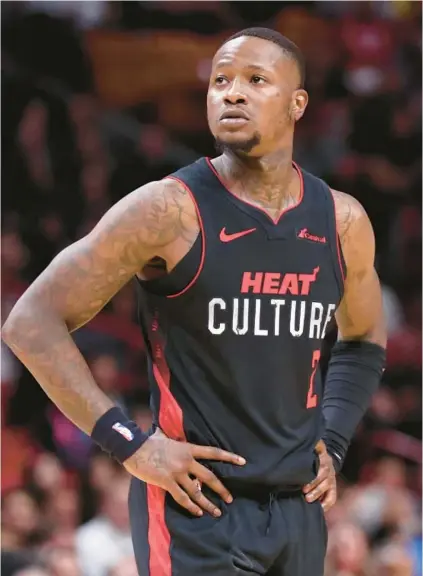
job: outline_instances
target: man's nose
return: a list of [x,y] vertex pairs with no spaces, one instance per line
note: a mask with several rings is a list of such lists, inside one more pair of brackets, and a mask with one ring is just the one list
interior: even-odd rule
[[241,104],[247,104],[247,98],[244,90],[242,84],[238,81],[234,81],[230,86],[226,92],[224,100],[226,104],[232,105]]

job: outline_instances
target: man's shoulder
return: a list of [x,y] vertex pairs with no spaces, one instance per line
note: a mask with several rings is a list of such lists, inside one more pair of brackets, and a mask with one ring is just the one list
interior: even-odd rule
[[145,244],[163,245],[169,243],[178,231],[195,226],[196,218],[196,209],[189,190],[182,182],[175,180],[169,176],[159,181],[154,181],[144,185],[130,193],[113,208],[114,212],[123,214],[122,222],[129,221],[128,229],[132,232],[133,227],[138,235]]
[[132,191],[128,196],[132,196],[135,201],[153,201],[159,198],[164,199],[182,198],[189,195],[187,188],[181,181],[173,177],[173,175],[169,175],[160,180],[150,182]]
[[359,267],[366,262],[371,260],[373,263],[375,250],[375,241],[373,229],[367,213],[361,204],[357,199],[350,195],[340,191],[331,189],[335,206],[335,213],[337,228],[343,253],[348,269],[351,267]]
[[333,196],[335,208],[335,214],[338,232],[341,239],[348,235],[356,225],[364,220],[368,223],[368,217],[363,207],[359,201],[351,195],[338,190],[330,189]]

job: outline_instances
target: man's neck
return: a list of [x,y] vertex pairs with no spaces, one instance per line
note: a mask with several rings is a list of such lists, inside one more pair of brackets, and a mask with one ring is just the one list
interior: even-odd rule
[[239,196],[276,209],[281,208],[288,202],[295,200],[297,187],[299,192],[299,186],[296,186],[298,176],[292,164],[292,148],[271,155],[260,157],[251,157],[239,155],[226,151],[212,162],[225,184]]

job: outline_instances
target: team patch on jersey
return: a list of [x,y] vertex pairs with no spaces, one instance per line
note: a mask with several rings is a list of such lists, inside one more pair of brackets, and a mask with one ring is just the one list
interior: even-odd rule
[[301,239],[305,239],[314,242],[322,244],[326,244],[327,240],[325,236],[321,236],[315,235],[309,233],[307,228],[304,228],[299,231],[297,235],[297,238]]

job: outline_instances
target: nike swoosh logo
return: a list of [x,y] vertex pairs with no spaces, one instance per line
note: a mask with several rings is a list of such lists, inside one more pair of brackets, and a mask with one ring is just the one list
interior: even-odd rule
[[227,234],[226,232],[226,228],[225,227],[221,230],[219,238],[223,242],[230,242],[237,239],[256,231],[256,228],[254,228],[235,233],[231,234]]

